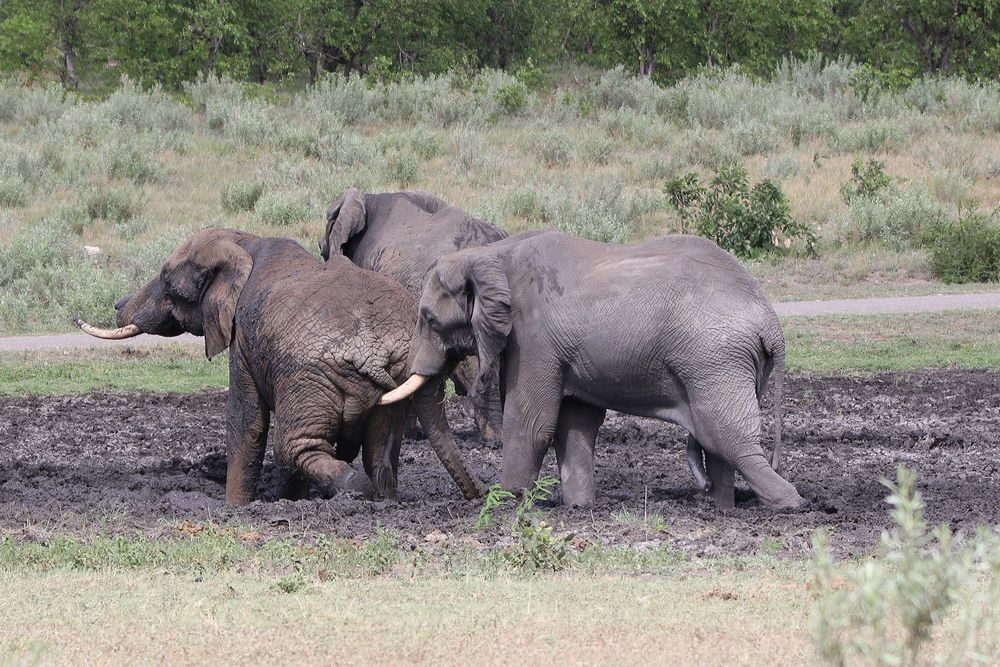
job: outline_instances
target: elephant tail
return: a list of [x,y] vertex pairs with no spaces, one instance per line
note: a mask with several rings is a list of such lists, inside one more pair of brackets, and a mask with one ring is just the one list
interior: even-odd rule
[[773,445],[770,462],[772,468],[780,474],[780,453],[782,441],[782,425],[783,387],[786,362],[786,354],[784,337],[779,325],[775,330],[761,337],[766,353],[770,356],[773,367],[773,378],[772,382],[773,396]]

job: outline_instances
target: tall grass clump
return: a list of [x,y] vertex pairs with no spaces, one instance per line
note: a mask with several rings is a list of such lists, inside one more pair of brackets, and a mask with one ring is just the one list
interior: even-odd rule
[[814,585],[818,595],[814,613],[813,636],[818,653],[830,664],[910,665],[931,664],[957,665],[994,664],[999,659],[996,608],[1000,601],[1000,543],[995,532],[982,532],[976,536],[955,535],[945,524],[933,529],[925,521],[925,504],[916,486],[916,475],[901,465],[897,473],[897,482],[883,481],[890,491],[892,527],[882,534],[879,556],[856,566],[835,566],[823,531],[814,536]]
[[223,209],[230,213],[253,210],[261,197],[264,189],[262,184],[258,182],[238,182],[224,185],[220,197],[220,203]]
[[371,89],[366,81],[358,75],[348,77],[338,74],[327,74],[303,94],[301,100],[305,111],[320,120],[320,127],[327,127],[332,124],[351,125],[367,124],[374,118],[376,110],[381,106],[380,94],[376,91]]

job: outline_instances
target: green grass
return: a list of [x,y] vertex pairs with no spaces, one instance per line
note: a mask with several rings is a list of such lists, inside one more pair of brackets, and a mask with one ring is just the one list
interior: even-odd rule
[[122,348],[94,348],[83,350],[0,353],[0,396],[13,396],[31,394],[60,395],[82,393],[97,389],[174,392],[190,393],[209,388],[224,388],[228,386],[228,354],[221,355],[210,362],[205,359],[202,347],[195,345],[174,345],[136,348],[139,352],[123,354]]
[[530,574],[510,568],[496,552],[481,553],[469,547],[420,546],[414,551],[403,549],[387,533],[359,542],[332,538],[259,540],[252,530],[235,530],[199,524],[180,525],[190,536],[95,538],[84,542],[58,537],[43,544],[0,540],[0,594],[5,619],[0,629],[0,660],[64,664],[81,655],[144,663],[172,655],[185,662],[204,662],[211,655],[247,658],[254,662],[395,663],[533,662],[560,657],[591,663],[620,659],[650,661],[666,655],[685,655],[709,662],[715,651],[745,656],[760,664],[800,664],[812,656],[808,632],[809,572],[806,561],[784,563],[771,558],[696,559],[668,550],[646,552],[593,548],[571,555],[568,569],[558,574]]
[[[783,318],[788,352],[788,368],[794,372],[835,373],[864,373],[952,367],[975,368],[1000,368],[1000,330],[996,326],[996,313],[989,310],[898,315],[796,317]],[[225,388],[228,384],[228,363],[225,354],[210,362],[205,360],[200,344],[141,347],[137,353],[123,353],[122,348],[91,348],[86,350],[0,353],[0,396],[84,393],[94,389],[177,392],[195,392],[207,388]]]
[[996,311],[982,311],[879,315],[875,316],[831,316],[783,318],[787,344],[789,369],[795,372],[836,373],[867,373],[881,371],[905,371],[926,368],[962,367],[967,368],[1000,368],[1000,329],[996,327],[997,315]]

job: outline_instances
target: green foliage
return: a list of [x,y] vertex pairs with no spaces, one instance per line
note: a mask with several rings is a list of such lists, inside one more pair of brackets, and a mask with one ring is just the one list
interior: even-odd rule
[[856,158],[852,163],[850,181],[846,182],[841,186],[840,193],[843,200],[849,205],[858,198],[872,199],[881,191],[891,186],[892,179],[884,170],[884,162],[870,159],[866,167],[860,158]]
[[252,211],[265,190],[260,182],[238,182],[224,186],[220,196],[220,202],[224,210],[229,212]]
[[678,212],[682,221],[682,232],[690,229],[714,241],[722,248],[740,257],[755,257],[773,249],[790,247],[793,239],[800,238],[804,240],[807,253],[815,254],[816,235],[809,227],[792,219],[786,197],[777,184],[765,179],[749,189],[745,168],[734,164],[718,171],[706,188],[701,186],[696,174],[691,173],[671,179],[663,188],[671,204]]
[[989,282],[1000,282],[1000,226],[996,221],[974,213],[968,213],[951,222],[940,221],[924,230],[921,241],[929,249],[931,265],[935,275],[946,283]]
[[[973,539],[954,535],[945,524],[931,530],[924,517],[925,503],[916,488],[916,475],[900,465],[896,484],[883,479],[890,492],[887,502],[891,505],[892,528],[882,535],[880,556],[848,571],[835,567],[822,531],[813,538],[815,586],[819,595],[815,609],[814,640],[819,653],[831,664],[915,665],[928,663],[931,658],[926,655],[931,640],[937,640],[941,649],[933,659],[946,664],[970,664],[995,660],[995,607],[1000,601],[1000,547],[995,534],[984,533]],[[951,616],[957,627],[947,634],[941,632],[941,626]]]
[[494,483],[489,489],[484,499],[483,504],[476,522],[476,530],[490,530],[494,525],[494,513],[496,509],[507,506],[509,502],[515,499],[515,495],[511,492],[503,488],[498,484]]
[[377,576],[389,572],[400,561],[400,547],[398,537],[386,529],[378,527],[374,537],[364,541],[358,550],[357,558],[363,571],[369,576]]
[[541,477],[533,483],[530,488],[525,489],[521,500],[515,510],[510,530],[516,542],[505,552],[504,556],[508,563],[517,568],[532,571],[558,571],[564,568],[567,562],[569,544],[573,536],[569,534],[556,534],[551,526],[542,517],[536,507],[536,503],[550,498],[559,480],[548,477]]
[[295,572],[283,576],[275,582],[275,589],[280,592],[287,594],[293,594],[299,592],[304,589],[306,585],[306,581],[301,572]]

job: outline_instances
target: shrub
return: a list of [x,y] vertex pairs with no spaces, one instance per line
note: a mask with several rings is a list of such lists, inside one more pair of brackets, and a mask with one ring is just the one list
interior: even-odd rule
[[549,168],[566,167],[572,160],[572,141],[566,132],[554,127],[543,132],[539,138],[533,142],[534,149],[537,156],[544,165]]
[[100,187],[91,190],[84,196],[83,203],[87,215],[91,220],[102,219],[119,223],[129,220],[135,216],[141,209],[141,204],[131,191],[120,188]]
[[855,158],[852,164],[850,180],[841,186],[840,193],[843,200],[849,205],[858,198],[872,199],[881,191],[890,186],[892,181],[891,177],[884,172],[884,163],[870,158],[866,168],[860,158]]
[[924,230],[942,221],[946,214],[944,206],[933,200],[925,190],[912,187],[902,190],[890,187],[881,189],[872,197],[853,197],[841,224],[839,234],[841,241],[862,244],[875,244],[897,250],[906,249],[918,244]]
[[[515,509],[511,527],[511,533],[515,540],[514,544],[504,552],[504,559],[513,567],[530,571],[559,571],[565,567],[569,552],[569,545],[573,534],[555,534],[553,527],[544,520],[536,508],[536,504],[551,497],[558,480],[548,477],[541,477],[532,484],[531,488],[525,489],[521,500]],[[504,496],[499,493],[494,495],[491,488],[491,494],[487,495],[486,503],[480,515],[481,520],[485,511],[492,520],[492,513],[496,508],[512,499],[512,495]]]
[[746,172],[742,166],[734,164],[718,171],[706,188],[700,185],[696,174],[691,173],[672,179],[665,184],[664,191],[670,203],[678,212],[682,221],[682,232],[691,229],[714,241],[722,248],[740,257],[755,257],[775,248],[790,247],[793,238],[803,238],[808,253],[815,254],[816,235],[808,226],[792,219],[786,196],[776,184],[768,180],[761,181],[751,189],[748,185]]
[[377,92],[369,88],[365,80],[358,76],[345,77],[339,74],[327,74],[308,90],[303,97],[304,108],[319,119],[328,116],[342,124],[352,125],[365,123],[370,121],[379,105],[379,97]]
[[250,183],[235,183],[226,185],[221,192],[220,201],[222,208],[230,213],[253,210],[263,193],[263,185],[257,182]]
[[[925,505],[919,492],[915,490],[916,475],[900,465],[896,484],[883,479],[890,492],[887,502],[892,506],[892,529],[883,533],[879,557],[849,569],[836,567],[826,545],[825,533],[819,532],[813,538],[816,603],[813,628],[814,641],[819,654],[832,665],[858,664],[893,665],[996,663],[995,609],[1000,600],[1000,553],[995,535],[983,533],[973,540],[954,535],[945,524],[931,531],[924,516]],[[925,655],[931,639],[938,638],[942,651],[933,657]],[[946,618],[952,616],[956,627],[947,633],[938,632]]]
[[114,143],[108,145],[103,157],[106,164],[107,175],[111,178],[127,180],[137,184],[142,184],[154,180],[158,174],[158,170],[142,150],[128,143]]
[[18,208],[26,205],[28,198],[28,189],[27,185],[19,173],[5,170],[0,172],[0,208]]
[[257,200],[254,210],[259,220],[264,223],[275,226],[288,226],[309,219],[312,215],[312,210],[304,203],[281,193],[266,193]]
[[386,157],[386,166],[387,178],[401,187],[406,188],[414,184],[417,180],[419,172],[419,160],[415,154],[407,149],[400,151],[391,151]]
[[1000,281],[1000,225],[980,215],[970,213],[950,223],[940,222],[925,229],[921,240],[929,248],[931,267],[936,276],[946,283],[991,282]]

